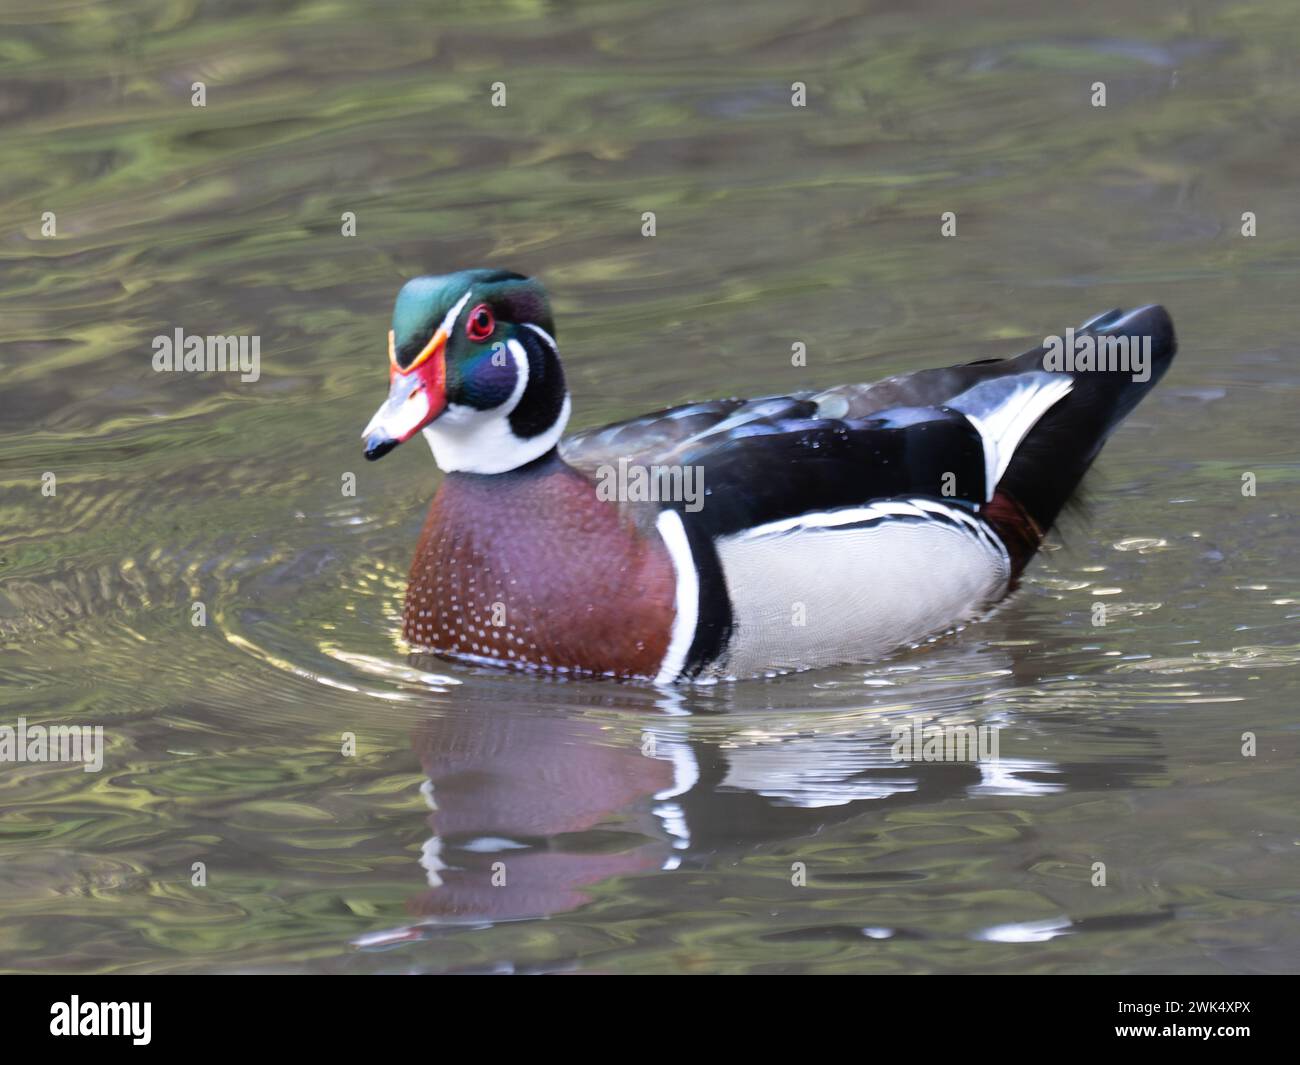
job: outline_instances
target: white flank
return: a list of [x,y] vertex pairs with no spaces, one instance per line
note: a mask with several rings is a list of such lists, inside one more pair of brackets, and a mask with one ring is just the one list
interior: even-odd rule
[[681,516],[675,510],[665,509],[657,516],[656,527],[670,555],[676,576],[675,615],[669,645],[655,680],[655,684],[668,684],[676,680],[681,673],[695,635],[699,611],[699,580]]
[[711,674],[732,677],[761,676],[840,663],[869,661],[900,646],[928,638],[964,621],[1004,595],[1012,566],[1005,548],[975,513],[931,499],[888,500],[853,508],[808,514],[767,524],[716,541],[733,612],[733,636],[719,660],[705,668]]

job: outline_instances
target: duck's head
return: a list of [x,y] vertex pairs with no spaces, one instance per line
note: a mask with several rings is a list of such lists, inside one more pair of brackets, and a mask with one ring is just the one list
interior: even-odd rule
[[567,423],[570,406],[557,351],[548,299],[541,283],[518,274],[494,270],[470,270],[447,275],[418,277],[406,283],[397,295],[388,341],[390,394],[363,432],[366,459],[378,459],[422,429],[438,465],[444,470],[489,474],[515,470],[552,450]]

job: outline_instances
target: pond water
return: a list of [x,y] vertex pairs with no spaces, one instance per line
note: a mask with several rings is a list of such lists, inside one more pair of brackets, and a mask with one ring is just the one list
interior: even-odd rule
[[[1296,290],[1300,275],[1300,20],[1288,1],[1073,5],[916,3],[702,5],[165,3],[8,5],[0,61],[0,723],[102,725],[103,770],[58,763],[0,764],[0,970],[69,972],[1285,972],[1300,964],[1300,742]],[[398,637],[405,575],[437,472],[422,445],[364,464],[358,434],[386,391],[385,337],[394,292],[407,277],[485,264],[536,274],[550,287],[579,429],[692,398],[779,392],[1018,352],[1109,307],[1165,303],[1182,340],[1172,372],[1112,438],[1071,512],[1013,597],[988,619],[873,665],[677,691],[509,675],[409,655]],[[260,336],[260,376],[154,372],[152,340],[176,331]],[[998,762],[894,762],[891,730],[911,722],[997,727]]]

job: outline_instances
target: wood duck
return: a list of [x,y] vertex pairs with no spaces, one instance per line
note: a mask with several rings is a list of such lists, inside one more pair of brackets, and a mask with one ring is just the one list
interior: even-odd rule
[[[1171,320],[1161,306],[1109,312],[1020,357],[915,372],[878,381],[748,400],[735,398],[692,403],[564,437],[571,408],[546,292],[538,281],[515,273],[482,269],[410,280],[398,293],[389,335],[390,393],[363,433],[366,458],[377,459],[421,431],[445,477],[429,508],[410,575],[402,635],[415,648],[448,657],[555,672],[647,679],[662,685],[684,680],[753,677],[872,659],[967,621],[1008,593],[1111,432],[1164,373],[1177,350]],[[703,490],[685,499],[691,477]]]

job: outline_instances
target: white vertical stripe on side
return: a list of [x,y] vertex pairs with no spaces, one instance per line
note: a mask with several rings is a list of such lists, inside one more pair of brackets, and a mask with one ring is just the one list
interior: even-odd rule
[[655,680],[655,684],[668,684],[676,680],[683,670],[696,630],[699,613],[699,579],[681,516],[675,510],[665,509],[658,516],[656,526],[673,563],[676,579],[675,613],[669,645]]

